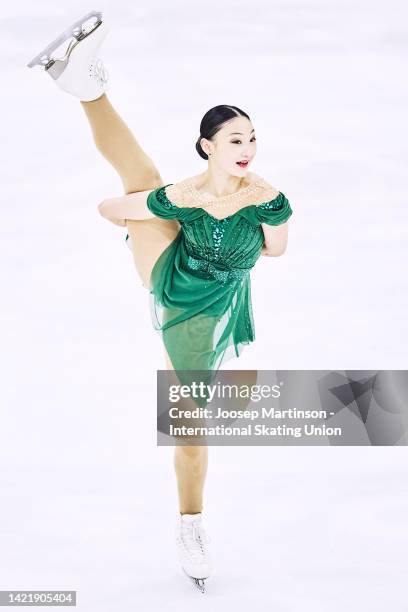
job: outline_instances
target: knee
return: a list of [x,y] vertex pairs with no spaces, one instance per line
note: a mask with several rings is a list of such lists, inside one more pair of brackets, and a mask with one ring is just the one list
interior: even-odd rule
[[205,457],[208,452],[208,446],[190,445],[181,445],[175,447],[175,456],[183,459],[187,459],[195,461],[201,461]]
[[144,190],[154,189],[159,187],[164,186],[164,182],[162,178],[156,169],[152,168],[150,171],[146,171],[145,175],[143,179]]
[[155,189],[165,185],[160,175],[156,172],[152,170],[151,172],[145,171],[142,176],[135,177],[131,172],[129,176],[123,177],[123,184],[126,195],[127,194]]

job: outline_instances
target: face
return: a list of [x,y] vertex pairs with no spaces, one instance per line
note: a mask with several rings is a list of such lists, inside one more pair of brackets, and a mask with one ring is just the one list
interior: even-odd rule
[[[206,153],[210,152],[209,162],[216,165],[229,174],[239,177],[245,176],[256,153],[256,146],[255,132],[251,121],[245,117],[239,116],[232,119],[225,123],[222,127],[215,135],[212,140],[202,139],[201,144]],[[241,166],[236,162],[247,161],[248,163]]]

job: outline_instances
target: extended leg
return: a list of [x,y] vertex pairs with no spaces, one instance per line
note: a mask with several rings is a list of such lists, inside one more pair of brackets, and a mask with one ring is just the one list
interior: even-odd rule
[[[163,181],[156,166],[141,147],[128,127],[113,107],[104,93],[99,99],[89,102],[81,102],[91,127],[95,144],[103,156],[107,159],[120,175],[126,194],[141,191],[151,190],[163,185]],[[162,252],[175,239],[180,227],[177,221],[155,218],[139,221],[127,221],[127,227],[136,268],[145,287],[150,290],[150,279],[152,268]]]
[[80,102],[90,123],[96,147],[118,172],[122,180],[126,194],[134,192],[148,190],[162,185],[163,182],[158,170],[150,158],[141,147],[128,127],[109,101],[105,93],[99,99],[89,102]]

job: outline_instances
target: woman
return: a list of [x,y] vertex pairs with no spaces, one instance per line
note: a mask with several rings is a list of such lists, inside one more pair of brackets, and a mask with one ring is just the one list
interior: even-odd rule
[[[123,182],[125,196],[104,200],[99,206],[100,213],[111,222],[127,228],[126,238],[130,243],[136,267],[143,284],[149,291],[153,324],[163,337],[167,369],[176,371],[181,383],[189,380],[188,371],[210,372],[207,382],[224,361],[240,355],[243,347],[255,339],[250,290],[250,272],[260,255],[280,256],[287,248],[288,221],[292,211],[287,198],[261,177],[248,170],[256,152],[256,141],[253,126],[248,115],[235,106],[219,105],[209,110],[202,119],[195,151],[209,163],[205,172],[173,184],[164,184],[159,172],[110,103],[106,95],[108,77],[98,50],[108,31],[100,13],[92,12],[79,21],[30,62],[29,66],[43,65],[58,86],[79,99],[89,121],[97,147],[119,173]],[[210,573],[208,538],[202,526],[203,489],[208,457],[207,445],[175,445],[175,464],[180,504],[176,535],[183,570],[201,587]],[[53,59],[50,54],[68,38],[72,39],[63,59]],[[96,18],[96,22],[86,28],[86,21]]]

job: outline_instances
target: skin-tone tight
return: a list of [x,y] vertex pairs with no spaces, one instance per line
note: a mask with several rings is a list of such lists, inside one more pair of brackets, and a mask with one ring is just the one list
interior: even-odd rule
[[[100,152],[116,170],[121,178],[126,194],[154,189],[165,184],[153,162],[141,147],[130,130],[115,110],[104,93],[99,99],[89,102],[80,102],[89,121],[95,143]],[[177,221],[156,218],[126,222],[136,268],[144,286],[150,289],[150,275],[156,261],[165,248],[175,239],[180,227]],[[180,514],[201,512],[203,508],[203,491],[208,462],[208,447],[196,445],[175,445],[174,464],[177,481],[179,500],[179,510]],[[166,350],[163,348],[167,370],[174,370]]]

